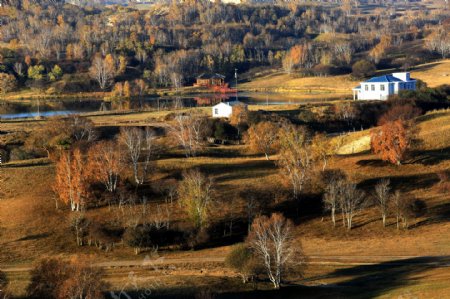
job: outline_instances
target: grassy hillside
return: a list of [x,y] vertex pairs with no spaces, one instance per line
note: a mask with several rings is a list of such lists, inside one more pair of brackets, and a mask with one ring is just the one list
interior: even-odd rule
[[[243,211],[245,207],[240,200],[247,197],[249,188],[257,195],[258,200],[274,199],[272,209],[283,212],[295,221],[297,242],[301,240],[305,253],[310,256],[321,256],[320,263],[310,265],[305,273],[307,280],[295,280],[301,284],[313,286],[332,283],[332,292],[347,298],[359,293],[342,295],[348,291],[355,292],[359,282],[367,284],[366,297],[378,296],[384,298],[410,293],[417,296],[429,298],[436,297],[448,291],[448,275],[433,267],[401,266],[398,271],[402,271],[402,280],[411,279],[411,285],[403,285],[388,278],[399,274],[395,267],[389,272],[376,267],[359,268],[346,263],[326,265],[326,258],[337,255],[364,261],[371,260],[375,263],[383,263],[385,256],[441,256],[450,253],[450,194],[440,193],[436,173],[450,168],[450,159],[448,147],[450,143],[450,111],[438,111],[419,117],[420,134],[423,142],[419,150],[413,153],[410,161],[400,166],[387,165],[373,155],[365,152],[337,156],[329,167],[341,169],[370,194],[374,183],[381,178],[389,177],[395,188],[426,203],[428,211],[411,222],[411,229],[396,231],[392,217],[388,219],[388,228],[382,228],[377,209],[373,207],[366,209],[355,218],[355,229],[348,231],[340,227],[332,229],[328,214],[308,214],[308,209],[320,202],[320,197],[314,194],[306,195],[302,202],[299,215],[295,214],[295,203],[283,200],[279,193],[280,179],[274,160],[268,161],[262,157],[247,153],[244,146],[213,146],[207,149],[207,154],[185,160],[179,153],[172,153],[158,160],[152,179],[156,185],[160,178],[175,177],[184,169],[198,167],[213,176],[216,185],[218,202],[232,204],[226,213]],[[80,254],[94,256],[98,262],[108,262],[128,260],[142,260],[148,251],[136,256],[131,248],[120,244],[112,251],[105,252],[93,247],[76,247],[70,227],[71,212],[64,205],[55,210],[55,198],[51,188],[53,181],[54,165],[42,162],[38,164],[7,164],[0,169],[6,174],[6,196],[0,203],[0,260],[3,267],[18,266],[26,267],[41,257]],[[165,283],[163,287],[174,288],[182,293],[181,288],[203,285],[219,285],[222,290],[242,289],[238,279],[220,263],[204,263],[199,266],[184,264],[174,269],[166,269],[163,275],[152,272],[142,273],[142,279],[139,283],[145,286],[152,277],[160,277]],[[162,255],[169,258],[223,257],[229,249],[224,245],[198,251],[161,251]],[[121,288],[129,270],[125,268],[110,268],[108,272],[108,279],[114,288]],[[102,207],[86,211],[92,218],[107,221],[117,216],[115,208]],[[28,278],[26,273],[10,272],[10,278],[14,278],[12,285],[15,294],[22,294]],[[173,215],[174,221],[182,219],[184,214],[178,210]],[[224,209],[214,211],[214,218],[219,221]],[[360,138],[369,132],[359,132],[348,138]],[[151,198],[155,205],[161,200],[156,193]],[[30,127],[30,122],[23,122],[22,127]],[[384,277],[382,281],[375,279],[372,275]],[[311,294],[320,297],[323,291]],[[112,123],[112,118],[101,121]]]
[[[450,143],[450,110],[442,111],[430,112],[422,116],[417,119],[418,125],[419,137],[423,142],[420,149],[427,150],[446,148]],[[336,142],[341,142],[342,146],[339,148],[338,153],[344,155],[348,154],[361,153],[370,150],[370,130],[361,131],[347,134],[347,135],[335,138]]]
[[[282,72],[278,72],[269,75],[258,77],[251,81],[246,83],[240,84],[239,89],[246,91],[257,91],[261,92],[265,91],[285,93],[293,93],[299,99],[332,99],[352,96],[352,88],[356,86],[359,82],[352,79],[349,75],[345,75],[325,77],[315,77],[297,78],[293,75],[290,75]],[[444,84],[450,84],[450,59],[437,62],[425,64],[414,67],[411,71],[411,76],[424,81],[431,87],[435,87]],[[393,72],[397,70],[381,70],[379,73]]]

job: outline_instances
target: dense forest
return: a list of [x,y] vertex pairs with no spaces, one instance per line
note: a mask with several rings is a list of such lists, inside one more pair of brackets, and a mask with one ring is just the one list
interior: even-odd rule
[[[0,70],[4,73],[1,77],[3,93],[24,86],[38,88],[51,87],[63,92],[90,91],[99,89],[108,90],[117,82],[132,80],[142,80],[152,87],[176,87],[191,83],[197,75],[205,71],[221,72],[230,78],[237,67],[242,73],[254,67],[282,68],[287,72],[308,76],[348,73],[355,62],[363,58],[375,67],[403,67],[449,55],[450,45],[448,14],[446,10],[411,9],[399,8],[394,5],[386,5],[366,11],[350,3],[317,5],[309,4],[269,5],[235,5],[199,1],[168,5],[154,5],[144,10],[121,6],[103,7],[83,7],[51,1],[39,4],[34,1],[23,1],[19,8],[8,6],[2,8],[0,38],[2,42]],[[387,56],[388,50],[402,55]]]

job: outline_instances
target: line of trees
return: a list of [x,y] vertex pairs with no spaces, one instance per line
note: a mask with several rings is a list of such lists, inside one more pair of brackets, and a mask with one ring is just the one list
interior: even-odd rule
[[349,182],[344,176],[337,174],[333,174],[328,180],[323,197],[325,209],[329,211],[332,224],[336,228],[336,215],[341,212],[343,226],[350,230],[352,227],[353,218],[361,209],[366,207],[373,203],[379,211],[383,227],[387,226],[387,218],[391,216],[395,217],[395,223],[397,230],[401,227],[408,228],[409,221],[418,211],[416,206],[418,202],[414,200],[411,196],[402,193],[398,190],[392,191],[389,179],[382,179],[373,187],[373,195],[369,196],[363,191],[358,189],[356,184]]

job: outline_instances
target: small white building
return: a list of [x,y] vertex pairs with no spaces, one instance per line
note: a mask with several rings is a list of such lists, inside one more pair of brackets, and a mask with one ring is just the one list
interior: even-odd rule
[[400,90],[416,90],[416,80],[410,78],[410,72],[401,72],[399,73],[392,73],[392,74],[375,77],[363,82],[358,86],[352,89],[353,93],[353,99],[364,100],[386,100],[391,95],[398,94]]
[[212,107],[212,117],[221,118],[230,118],[233,112],[233,107],[234,107],[238,105],[243,105],[244,107],[248,107],[243,103],[242,102],[235,100],[237,101],[226,102],[222,102]]

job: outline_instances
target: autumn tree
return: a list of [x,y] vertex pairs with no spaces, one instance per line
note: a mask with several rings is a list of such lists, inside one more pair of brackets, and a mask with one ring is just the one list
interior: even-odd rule
[[257,266],[256,264],[257,262],[255,259],[253,252],[246,244],[238,244],[233,247],[230,252],[227,256],[225,260],[225,264],[229,267],[233,269],[238,272],[241,277],[244,284],[251,280],[255,274]]
[[372,76],[375,73],[376,69],[375,65],[371,62],[367,60],[359,60],[352,65],[352,76],[356,78],[364,78]]
[[279,128],[276,124],[270,121],[263,121],[251,126],[247,132],[247,136],[246,140],[250,149],[251,150],[257,153],[264,153],[266,160],[269,160],[269,155],[275,152],[277,148],[277,145]]
[[354,120],[357,115],[358,111],[356,107],[352,102],[348,101],[343,101],[336,103],[334,106],[334,110],[336,114],[340,119],[345,121],[349,124]]
[[421,110],[415,106],[414,106],[410,104],[394,104],[390,109],[383,114],[378,120],[378,125],[381,126],[389,122],[400,120],[406,122],[412,121],[413,120],[420,115],[421,115]]
[[240,105],[235,105],[232,110],[232,114],[230,118],[230,124],[236,127],[238,131],[238,135],[240,138],[244,125],[246,128],[248,122],[249,114],[247,106],[243,104],[238,104]]
[[280,131],[279,135],[280,141],[280,149],[278,163],[277,161],[279,167],[281,176],[287,179],[292,189],[294,197],[297,198],[299,194],[302,190],[311,172],[313,164],[313,158],[309,141],[308,141],[306,128],[300,127],[298,128],[290,124],[285,124]]
[[293,245],[293,226],[291,221],[286,219],[283,215],[274,212],[270,218],[266,216],[260,216],[253,221],[251,230],[247,239],[248,243],[255,252],[256,256],[263,266],[267,274],[275,289],[279,289],[282,281],[290,265],[295,262],[300,266],[303,257],[298,245]]
[[203,174],[198,169],[185,171],[183,174],[183,178],[178,187],[178,194],[180,203],[187,213],[190,220],[196,229],[201,229],[207,224],[210,213],[211,206],[214,202],[213,191],[213,182],[211,178],[209,178]]
[[392,41],[392,37],[388,35],[382,35],[379,43],[370,51],[369,55],[375,63],[378,63],[382,57],[384,57],[385,54],[387,50],[391,45]]
[[383,179],[378,182],[375,186],[375,198],[376,202],[381,214],[382,218],[383,225],[385,228],[386,224],[386,219],[390,205],[389,201],[390,201],[391,197],[390,190],[390,180],[388,179]]
[[348,17],[351,13],[352,9],[352,0],[342,0],[341,3],[341,9]]
[[323,134],[316,134],[313,139],[311,143],[311,146],[312,154],[315,158],[313,159],[316,161],[321,161],[322,163],[322,171],[325,171],[326,168],[330,159],[335,153],[335,149],[332,144],[330,138],[328,138]]
[[30,283],[27,289],[27,297],[32,298],[65,299],[80,299],[78,298],[92,299],[103,298],[103,292],[107,285],[104,281],[104,272],[100,267],[95,267],[88,261],[81,259],[73,259],[68,261],[60,259],[53,258],[51,259],[43,259],[31,270],[30,277]]
[[[137,185],[141,185],[144,183],[150,169],[150,164],[154,149],[155,149],[155,136],[153,131],[149,126],[144,130],[134,127],[123,127],[120,132],[119,141],[125,147],[132,166],[135,181]],[[143,159],[142,163],[139,162]]]
[[90,298],[94,299],[100,298],[104,298],[103,292],[105,291],[108,285],[104,280],[105,276],[105,272],[102,268],[93,266],[92,262],[84,259],[74,259],[70,261],[69,268],[69,277],[63,282],[59,291],[58,298],[76,299],[83,298],[89,299]]
[[58,195],[61,201],[70,205],[72,211],[80,211],[86,201],[88,194],[89,186],[86,161],[80,150],[78,149],[63,151],[61,154],[59,159],[56,164],[56,179],[53,188]]
[[78,146],[82,147],[90,144],[97,139],[97,132],[92,121],[84,117],[74,115],[69,117],[59,117],[51,118],[50,120],[39,126],[31,132],[25,143],[25,147],[34,151],[39,150],[45,152],[49,158],[53,158],[51,154],[58,150],[69,149]]
[[15,90],[15,89],[17,86],[17,81],[14,75],[9,74],[5,73],[0,73],[0,93],[4,94],[11,91]]
[[411,134],[405,122],[401,120],[394,121],[388,122],[383,125],[372,130],[371,139],[371,148],[374,153],[380,155],[383,161],[388,161],[393,164],[400,165],[411,142]]
[[325,188],[325,192],[323,196],[323,201],[326,209],[330,211],[331,215],[331,219],[334,227],[336,226],[336,213],[340,208],[341,200],[341,192],[344,181],[340,178],[334,176],[330,178],[330,179]]
[[440,54],[444,60],[450,53],[450,33],[444,28],[438,28],[432,32],[427,38],[425,45],[428,50],[432,52],[436,52]]
[[176,116],[173,123],[170,127],[170,133],[174,139],[177,144],[182,147],[185,153],[186,157],[191,157],[196,155],[198,151],[202,148],[204,141],[206,134],[207,136],[206,125],[206,118],[190,113],[186,114],[180,114]]
[[116,192],[118,186],[119,178],[124,166],[124,157],[119,145],[113,141],[102,141],[97,143],[89,149],[89,166],[90,172],[94,179],[103,183],[107,191],[111,193]]
[[113,55],[109,54],[104,58],[99,55],[96,55],[93,60],[91,66],[89,70],[90,76],[97,81],[101,89],[104,90],[110,86],[114,77],[115,77],[116,69],[114,60]]
[[365,193],[357,188],[356,184],[350,182],[346,182],[340,185],[340,209],[342,214],[344,227],[347,227],[348,230],[352,230],[353,218],[362,207],[364,203],[365,199]]
[[391,196],[390,204],[396,218],[396,226],[398,230],[400,228],[400,224],[402,224],[403,228],[408,228],[408,221],[412,214],[411,207],[412,203],[412,199],[406,195],[401,193],[399,190],[396,190]]
[[300,45],[296,45],[291,48],[285,55],[282,61],[283,66],[286,72],[290,74],[291,73],[293,68],[296,67],[305,67],[306,64],[309,58],[310,53],[309,52],[308,45],[306,44],[302,44]]
[[97,132],[94,124],[90,119],[76,115],[73,115],[63,119],[63,128],[69,133],[73,143],[78,144],[82,143],[89,144],[96,140],[98,136],[97,137]]

